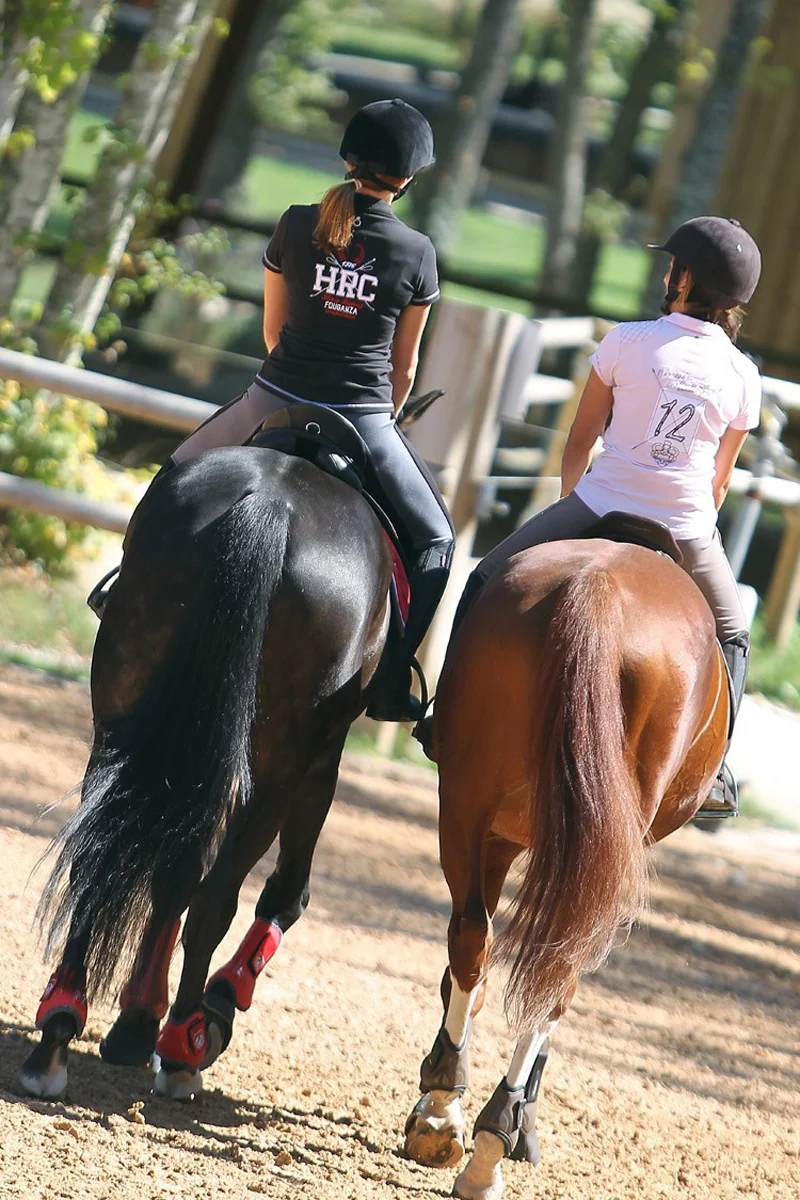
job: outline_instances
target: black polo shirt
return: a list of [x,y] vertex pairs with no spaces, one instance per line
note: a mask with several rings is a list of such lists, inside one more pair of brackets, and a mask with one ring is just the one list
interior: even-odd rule
[[409,304],[429,305],[440,297],[434,248],[428,237],[406,226],[395,215],[389,203],[368,196],[355,195],[356,225],[351,243],[347,250],[326,255],[312,243],[318,216],[318,206],[292,206],[283,214],[262,259],[266,268],[283,274],[288,290],[288,315],[280,340],[259,371],[259,379],[305,399],[334,406],[355,405],[374,411],[392,408],[392,390],[388,376],[391,369],[390,353],[398,316]]

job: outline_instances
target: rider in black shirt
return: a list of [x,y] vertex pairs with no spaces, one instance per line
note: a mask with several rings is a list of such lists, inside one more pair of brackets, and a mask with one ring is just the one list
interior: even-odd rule
[[424,116],[400,99],[371,103],[356,113],[347,126],[339,152],[347,167],[346,181],[330,189],[318,205],[291,206],[282,216],[265,253],[264,337],[268,354],[249,390],[215,414],[178,447],[171,462],[180,463],[212,447],[246,443],[271,413],[301,400],[332,406],[353,422],[370,450],[371,476],[366,482],[395,525],[410,569],[411,603],[403,638],[390,638],[376,680],[368,715],[381,720],[417,720],[421,706],[411,692],[411,660],[428,627],[446,585],[454,542],[452,523],[426,465],[397,427],[395,417],[411,392],[420,342],[431,305],[439,296],[435,251],[428,237],[402,224],[391,208],[392,201],[403,194],[418,171],[433,164],[433,132]]

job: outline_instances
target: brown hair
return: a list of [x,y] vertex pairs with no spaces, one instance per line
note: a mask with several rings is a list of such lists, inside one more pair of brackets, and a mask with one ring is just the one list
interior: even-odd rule
[[355,217],[354,197],[357,187],[355,178],[329,188],[320,202],[318,221],[313,234],[313,243],[325,253],[343,250],[349,245],[352,239]]
[[[721,326],[732,342],[736,342],[739,335],[745,314],[744,308],[739,304],[725,309],[718,305],[714,296],[692,277],[691,286],[686,296],[684,310],[689,315]],[[678,281],[684,269],[676,260],[671,273],[668,288],[668,296],[673,289],[677,292]]]
[[406,180],[394,176],[367,174],[349,176],[344,183],[335,185],[326,192],[319,205],[319,215],[313,236],[313,244],[324,252],[329,253],[346,249],[352,240],[355,217],[354,196],[364,182],[383,190],[399,195],[405,190]]

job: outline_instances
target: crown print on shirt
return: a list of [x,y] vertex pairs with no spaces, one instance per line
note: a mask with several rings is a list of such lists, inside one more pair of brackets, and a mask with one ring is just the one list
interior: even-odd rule
[[362,242],[351,243],[345,250],[327,254],[324,262],[316,262],[314,287],[311,293],[311,298],[322,297],[324,312],[329,315],[352,320],[357,318],[364,308],[372,309],[380,279],[372,272],[375,264],[375,259],[366,260],[366,251]]

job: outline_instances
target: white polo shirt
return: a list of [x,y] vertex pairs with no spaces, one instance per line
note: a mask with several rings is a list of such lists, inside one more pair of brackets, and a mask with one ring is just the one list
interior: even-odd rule
[[698,538],[711,532],[717,521],[712,489],[716,454],[721,436],[729,426],[745,431],[759,424],[762,382],[756,365],[736,348],[720,326],[684,314],[674,313],[654,321],[621,323],[608,333],[590,360],[601,381],[614,389],[612,418],[603,438],[603,450],[574,491],[599,517],[617,509],[663,521],[678,539]]

